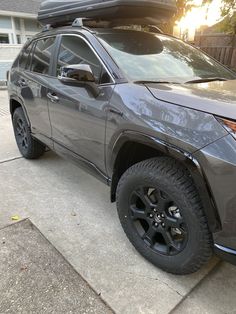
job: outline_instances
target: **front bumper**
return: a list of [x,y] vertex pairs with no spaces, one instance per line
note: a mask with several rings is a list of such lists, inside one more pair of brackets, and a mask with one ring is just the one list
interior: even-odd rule
[[231,249],[220,245],[218,244],[214,244],[214,250],[216,255],[230,263],[236,265],[236,250]]
[[[215,249],[217,254],[222,256],[227,259],[229,256],[230,260],[236,255],[236,141],[230,134],[194,153],[194,157],[196,158],[200,165],[213,199],[216,208],[218,213],[221,227],[220,231],[213,233],[213,238],[215,245]],[[207,208],[205,208],[206,212]]]

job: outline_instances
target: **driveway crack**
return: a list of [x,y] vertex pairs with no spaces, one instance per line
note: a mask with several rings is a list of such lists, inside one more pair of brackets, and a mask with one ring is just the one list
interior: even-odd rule
[[134,276],[147,279],[160,282],[161,283],[165,285],[173,291],[177,293],[177,294],[183,298],[185,297],[185,294],[182,294],[178,291],[172,287],[167,283],[166,282],[161,280],[157,278],[153,278],[148,276],[137,274],[138,273],[129,272],[121,270],[115,270],[116,272],[120,272],[125,273],[130,275],[134,275]]
[[24,158],[21,156],[17,157],[16,157],[1,161],[0,160],[0,164],[2,164],[10,162]]

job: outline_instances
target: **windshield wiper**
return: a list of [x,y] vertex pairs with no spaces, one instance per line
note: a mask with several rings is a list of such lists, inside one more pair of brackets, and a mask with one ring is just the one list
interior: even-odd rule
[[137,80],[139,81],[134,81],[134,83],[139,84],[146,84],[150,83],[157,84],[179,84],[181,83],[171,81],[159,80],[154,81],[156,80]]
[[219,81],[227,81],[227,79],[220,77],[210,77],[208,78],[204,78],[196,79],[184,82],[187,83],[202,83],[206,82]]

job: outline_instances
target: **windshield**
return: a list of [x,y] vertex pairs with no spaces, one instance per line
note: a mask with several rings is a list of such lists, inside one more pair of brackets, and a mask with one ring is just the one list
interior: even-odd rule
[[99,34],[98,38],[117,64],[126,75],[130,79],[134,81],[169,81],[178,83],[182,83],[197,79],[212,78],[235,79],[236,75],[197,49],[175,38],[163,35],[157,34],[134,31],[120,31],[111,33]]

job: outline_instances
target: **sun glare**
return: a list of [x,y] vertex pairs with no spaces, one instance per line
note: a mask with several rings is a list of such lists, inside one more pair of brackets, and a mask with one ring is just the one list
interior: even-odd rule
[[181,30],[181,34],[182,33],[187,30],[190,34],[195,32],[200,26],[204,25],[211,26],[219,21],[221,14],[220,10],[221,4],[221,0],[213,0],[213,2],[209,5],[207,5],[201,6],[202,1],[200,0],[196,0],[192,3],[201,7],[196,7],[194,8],[190,11],[177,23],[177,27]]

